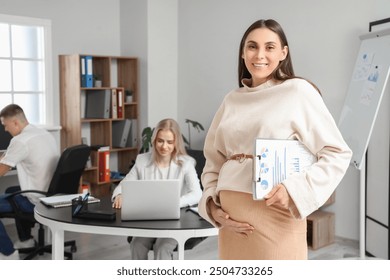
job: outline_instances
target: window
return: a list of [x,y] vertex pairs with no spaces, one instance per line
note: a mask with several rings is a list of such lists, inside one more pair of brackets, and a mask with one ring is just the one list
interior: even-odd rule
[[24,110],[28,119],[31,123],[44,125],[51,124],[53,118],[51,106],[53,104],[51,70],[51,21],[48,20],[5,15],[0,14],[0,109],[11,103],[15,103],[21,106]]

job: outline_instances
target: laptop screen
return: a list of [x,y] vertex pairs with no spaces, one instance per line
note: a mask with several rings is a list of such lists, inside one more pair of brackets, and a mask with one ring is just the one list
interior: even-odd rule
[[180,219],[180,203],[181,181],[180,179],[172,179],[168,180],[130,180],[121,182],[122,188],[122,200],[123,198],[121,213],[122,220],[150,220],[173,219]]

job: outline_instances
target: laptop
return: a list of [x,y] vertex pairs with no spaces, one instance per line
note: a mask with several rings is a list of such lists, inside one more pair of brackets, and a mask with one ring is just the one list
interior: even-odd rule
[[181,180],[173,180],[169,179],[167,180],[129,180],[121,182],[122,188],[122,199],[121,218],[123,221],[138,220],[169,220],[180,219],[180,200]]

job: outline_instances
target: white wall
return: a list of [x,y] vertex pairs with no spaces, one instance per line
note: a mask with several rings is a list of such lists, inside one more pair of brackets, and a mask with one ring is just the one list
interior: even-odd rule
[[148,120],[148,72],[148,1],[136,0],[120,0],[120,22],[121,54],[125,56],[133,56],[138,57],[139,71],[139,88],[138,88],[140,100],[139,104],[140,124],[141,129],[149,125]]
[[178,71],[178,0],[121,0],[121,45],[122,55],[137,55],[141,60],[140,69],[141,73],[140,82],[140,89],[141,99],[140,103],[141,113],[141,130],[146,126],[150,126],[154,127],[159,120],[169,117],[177,120],[178,90],[178,83],[177,83]]
[[159,121],[164,118],[169,117],[177,119],[178,91],[178,85],[177,81],[178,75],[178,26],[178,0],[148,0],[148,93],[148,123],[153,126]]

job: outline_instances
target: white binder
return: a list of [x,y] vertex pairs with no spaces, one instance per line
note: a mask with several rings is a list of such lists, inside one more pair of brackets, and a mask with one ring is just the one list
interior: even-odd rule
[[86,114],[85,118],[91,118],[106,119],[110,118],[111,91],[109,90],[88,90],[86,93]]
[[112,143],[113,147],[126,147],[126,146],[130,132],[131,126],[131,120],[127,119],[124,119],[126,120],[112,122]]

